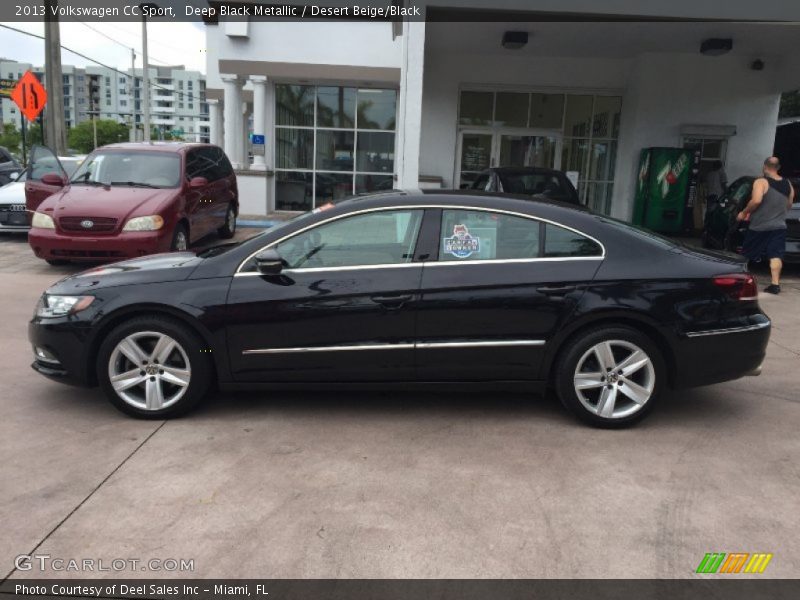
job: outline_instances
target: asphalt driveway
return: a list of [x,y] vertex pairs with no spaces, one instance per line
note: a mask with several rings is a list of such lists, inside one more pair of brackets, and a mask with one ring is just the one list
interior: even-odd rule
[[[669,395],[644,423],[628,431],[591,430],[568,417],[555,399],[503,393],[281,393],[219,394],[193,414],[174,421],[136,421],[120,414],[95,390],[73,389],[44,379],[30,370],[31,354],[25,327],[42,290],[70,268],[53,268],[31,257],[25,242],[0,238],[0,357],[0,574],[14,577],[147,576],[313,578],[690,577],[706,552],[770,552],[775,555],[762,577],[796,577],[800,571],[800,278],[796,269],[779,297],[760,297],[775,326],[762,376]],[[193,560],[193,572],[127,570],[102,573],[14,569],[15,557],[25,553],[69,560]]]

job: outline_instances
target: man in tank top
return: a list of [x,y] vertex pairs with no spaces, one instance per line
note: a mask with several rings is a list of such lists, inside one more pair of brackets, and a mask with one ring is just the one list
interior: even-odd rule
[[750,219],[749,227],[744,239],[742,253],[751,261],[757,262],[766,257],[769,261],[771,276],[771,284],[765,288],[765,292],[776,294],[780,293],[780,277],[786,241],[786,216],[794,200],[794,191],[789,181],[779,176],[780,163],[778,157],[770,157],[764,161],[763,171],[764,177],[755,180],[750,201],[737,216],[738,221]]

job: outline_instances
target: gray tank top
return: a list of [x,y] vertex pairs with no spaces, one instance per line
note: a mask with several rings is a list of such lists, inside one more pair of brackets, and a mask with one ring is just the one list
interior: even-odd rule
[[768,231],[786,229],[786,218],[791,184],[786,179],[778,180],[766,177],[769,187],[760,205],[751,215],[749,229],[755,231]]

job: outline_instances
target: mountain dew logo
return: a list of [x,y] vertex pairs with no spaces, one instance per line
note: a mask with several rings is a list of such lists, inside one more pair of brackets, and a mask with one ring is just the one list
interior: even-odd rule
[[689,165],[688,155],[684,152],[677,160],[674,164],[668,160],[656,177],[656,181],[661,184],[662,198],[665,198],[669,192],[670,186],[675,184]]

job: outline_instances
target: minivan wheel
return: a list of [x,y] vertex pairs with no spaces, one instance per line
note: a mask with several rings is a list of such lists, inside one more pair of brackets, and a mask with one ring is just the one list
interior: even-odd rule
[[181,323],[162,317],[140,317],[119,325],[102,342],[98,355],[96,368],[98,380],[103,391],[114,406],[126,414],[145,419],[163,419],[183,414],[198,404],[209,390],[213,381],[213,365],[208,354],[203,352],[204,345],[197,335]]
[[559,398],[568,409],[584,421],[596,426],[609,427],[622,427],[635,423],[646,416],[657,401],[662,391],[665,378],[665,371],[663,358],[658,348],[647,336],[636,330],[625,327],[603,327],[586,332],[568,342],[568,349],[560,358],[555,369],[555,385]]
[[180,252],[188,250],[188,236],[186,228],[183,224],[180,223],[175,226],[173,237],[170,248],[171,250]]
[[231,238],[234,236],[236,228],[236,212],[233,204],[229,204],[226,213],[224,225],[218,229],[218,234],[220,238],[227,239]]

